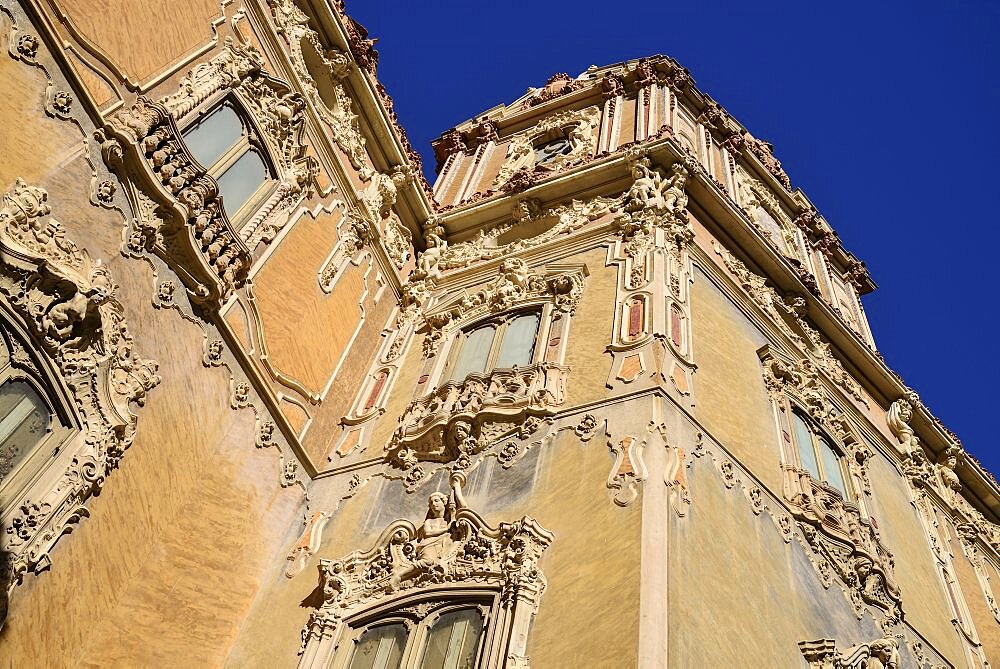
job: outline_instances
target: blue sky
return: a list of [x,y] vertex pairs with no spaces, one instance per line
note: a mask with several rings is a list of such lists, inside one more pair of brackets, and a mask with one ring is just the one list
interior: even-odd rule
[[379,39],[380,77],[395,100],[397,112],[433,181],[433,157],[428,143],[444,130],[500,102],[508,102],[562,70],[575,76],[592,64],[602,65],[656,53],[669,54],[690,70],[696,82],[757,136],[771,140],[794,185],[802,188],[839,233],[846,246],[867,263],[879,289],[863,300],[880,352],[932,409],[994,473],[1000,474],[1000,446],[991,427],[998,411],[992,387],[1000,370],[994,344],[997,300],[992,273],[997,266],[1000,134],[1000,3],[986,1],[793,3],[723,2],[645,3],[568,1],[486,3],[353,0],[347,10]]

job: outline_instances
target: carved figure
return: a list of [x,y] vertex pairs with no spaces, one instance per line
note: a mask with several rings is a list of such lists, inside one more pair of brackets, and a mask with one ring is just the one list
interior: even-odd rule
[[427,247],[420,255],[417,262],[417,272],[414,272],[414,279],[434,280],[440,277],[441,271],[438,265],[440,259],[447,247],[447,242],[434,233],[429,233],[426,237],[426,241]]
[[905,454],[909,455],[919,448],[919,440],[914,433],[913,429],[908,424],[913,415],[913,408],[909,401],[904,398],[900,398],[893,402],[888,410],[887,419],[888,426],[899,441]]

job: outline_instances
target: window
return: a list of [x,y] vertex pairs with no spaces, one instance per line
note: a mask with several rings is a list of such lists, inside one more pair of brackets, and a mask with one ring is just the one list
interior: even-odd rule
[[224,209],[230,221],[236,225],[236,220],[247,217],[241,213],[251,209],[269,189],[264,188],[272,182],[272,173],[265,158],[267,153],[252,124],[238,112],[233,101],[227,99],[210,110],[199,120],[183,132],[184,141],[193,156],[217,182]]
[[473,373],[484,373],[495,368],[523,367],[531,364],[534,359],[540,316],[539,312],[514,312],[503,319],[490,321],[462,332],[458,341],[449,377],[455,380],[461,380]]
[[69,430],[53,412],[46,397],[45,385],[32,373],[13,365],[4,340],[0,337],[0,504],[16,495],[37,473],[53,450],[69,435]]
[[570,154],[573,148],[571,143],[567,137],[560,137],[535,147],[535,165],[544,165],[557,159],[558,157]]
[[456,605],[443,602],[420,619],[416,614],[393,613],[391,618],[376,621],[356,629],[353,646],[350,650],[348,669],[398,669],[402,667],[412,667],[416,669],[472,669],[479,666],[485,621],[484,611],[480,606]]
[[840,493],[844,500],[849,500],[840,456],[828,438],[810,425],[805,418],[796,411],[792,411],[792,417],[794,436],[799,456],[801,468],[807,471],[816,480],[825,482]]

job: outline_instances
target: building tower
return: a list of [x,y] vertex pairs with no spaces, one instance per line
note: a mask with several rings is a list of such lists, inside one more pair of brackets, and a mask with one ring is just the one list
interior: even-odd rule
[[11,95],[0,108],[4,160],[0,162],[0,534],[7,600],[0,650],[10,666],[412,667],[985,667],[1000,660],[1000,612],[992,590],[1000,581],[1000,487],[879,356],[859,300],[875,287],[866,270],[782,168],[771,146],[738,123],[669,56],[650,57],[561,75],[442,134],[433,144],[439,176],[429,185],[378,78],[375,44],[336,0],[150,0],[105,17],[78,0],[0,0],[0,86]]

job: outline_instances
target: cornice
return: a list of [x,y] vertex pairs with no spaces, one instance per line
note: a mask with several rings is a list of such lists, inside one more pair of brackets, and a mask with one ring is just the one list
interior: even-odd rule
[[348,54],[354,64],[346,79],[350,86],[359,116],[363,121],[363,127],[370,135],[369,147],[377,169],[385,172],[395,165],[404,165],[414,173],[415,178],[408,180],[407,185],[398,191],[397,211],[417,241],[422,238],[422,223],[432,216],[434,208],[428,192],[424,185],[419,157],[410,145],[391,108],[391,99],[367,66],[358,61],[341,3],[329,0],[305,0],[301,8],[309,16],[312,26],[327,42]]

